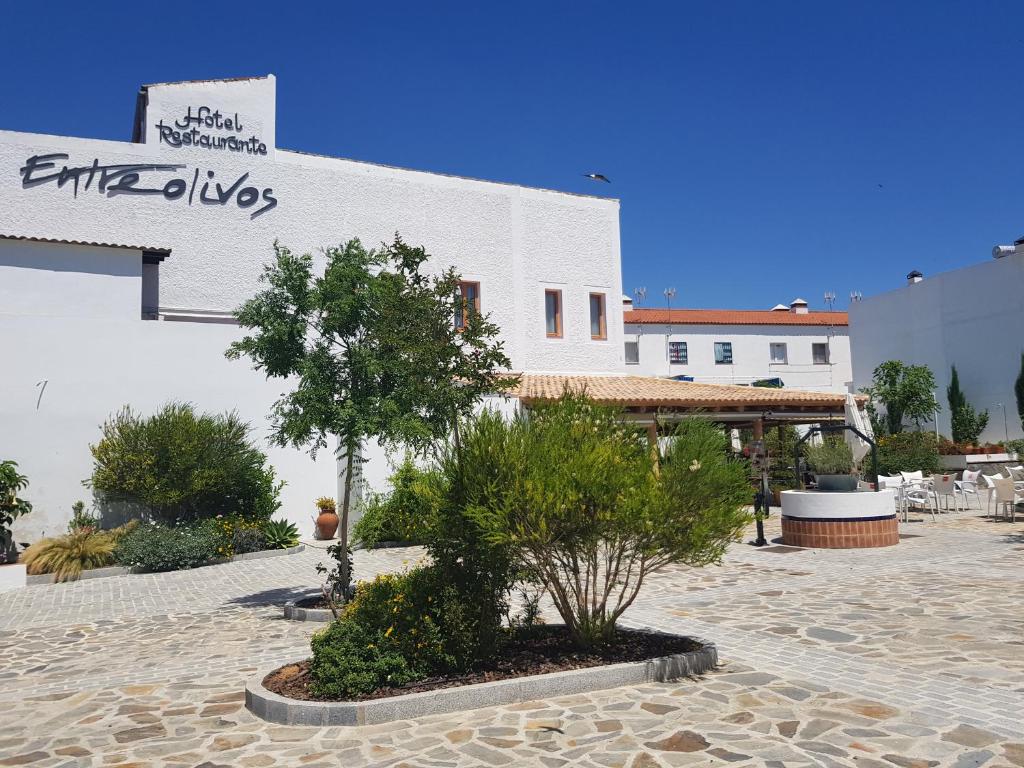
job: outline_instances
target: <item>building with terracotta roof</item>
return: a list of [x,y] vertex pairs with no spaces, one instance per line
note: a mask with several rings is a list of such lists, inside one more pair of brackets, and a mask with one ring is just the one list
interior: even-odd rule
[[804,300],[796,299],[788,306],[780,304],[769,310],[737,310],[634,308],[628,304],[624,313],[624,347],[626,370],[640,375],[681,378],[707,384],[748,385],[764,382],[801,390],[838,393],[848,392],[852,376],[847,312],[811,311]]

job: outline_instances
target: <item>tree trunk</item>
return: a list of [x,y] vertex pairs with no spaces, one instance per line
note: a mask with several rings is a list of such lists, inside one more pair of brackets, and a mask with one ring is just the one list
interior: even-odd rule
[[346,448],[346,466],[340,523],[339,544],[340,548],[339,561],[340,582],[342,590],[341,601],[346,601],[350,590],[351,578],[348,550],[348,527],[353,477],[354,455],[356,448],[356,441],[349,439]]

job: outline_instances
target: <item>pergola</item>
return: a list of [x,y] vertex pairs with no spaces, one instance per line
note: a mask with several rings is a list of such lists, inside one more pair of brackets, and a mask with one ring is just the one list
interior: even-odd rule
[[[556,400],[566,391],[583,392],[596,403],[621,407],[629,419],[647,427],[649,436],[655,440],[658,424],[672,423],[690,416],[699,415],[733,428],[752,428],[755,439],[762,437],[765,426],[787,424],[817,424],[845,420],[847,399],[845,394],[790,389],[701,383],[643,376],[522,374],[517,390],[512,391],[525,406]],[[859,394],[855,398],[858,408],[864,409],[867,398]]]

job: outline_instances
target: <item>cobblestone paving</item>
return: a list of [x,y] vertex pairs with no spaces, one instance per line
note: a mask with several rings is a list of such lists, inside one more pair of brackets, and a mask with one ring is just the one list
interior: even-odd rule
[[[317,585],[314,567],[323,551],[156,576],[118,577],[0,594],[0,766],[246,766],[624,766],[628,767],[724,765],[906,767],[1024,766],[1024,523],[991,523],[975,513],[901,525],[901,545],[879,550],[839,551],[733,546],[722,568],[676,568],[653,579],[641,601],[627,615],[632,623],[702,636],[718,643],[724,667],[702,679],[629,688],[363,728],[299,728],[268,725],[243,708],[242,683],[255,669],[302,657],[314,627],[280,619],[280,603]],[[413,563],[418,551],[357,552],[356,567],[360,577]],[[777,519],[769,522],[769,539],[778,535]]]

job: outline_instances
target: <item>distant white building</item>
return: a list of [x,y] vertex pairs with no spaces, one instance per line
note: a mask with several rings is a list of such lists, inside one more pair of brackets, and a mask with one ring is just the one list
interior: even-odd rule
[[642,375],[669,377],[689,377],[698,382],[747,385],[760,381],[778,379],[788,388],[826,392],[846,392],[852,379],[847,313],[841,312],[809,311],[807,302],[797,299],[787,306],[779,304],[773,310],[733,310],[633,308],[626,298],[624,343],[626,367]]
[[939,431],[949,437],[951,433],[946,393],[952,366],[956,366],[961,387],[968,401],[977,409],[989,411],[990,419],[981,441],[1024,438],[1014,393],[1014,382],[1019,374],[1024,343],[1024,238],[1011,246],[997,246],[992,259],[956,270],[926,277],[916,270],[908,275],[906,285],[852,304],[850,311],[850,331],[855,387],[867,386],[878,363],[895,359],[929,366],[937,378],[936,397],[941,409],[938,420]]

